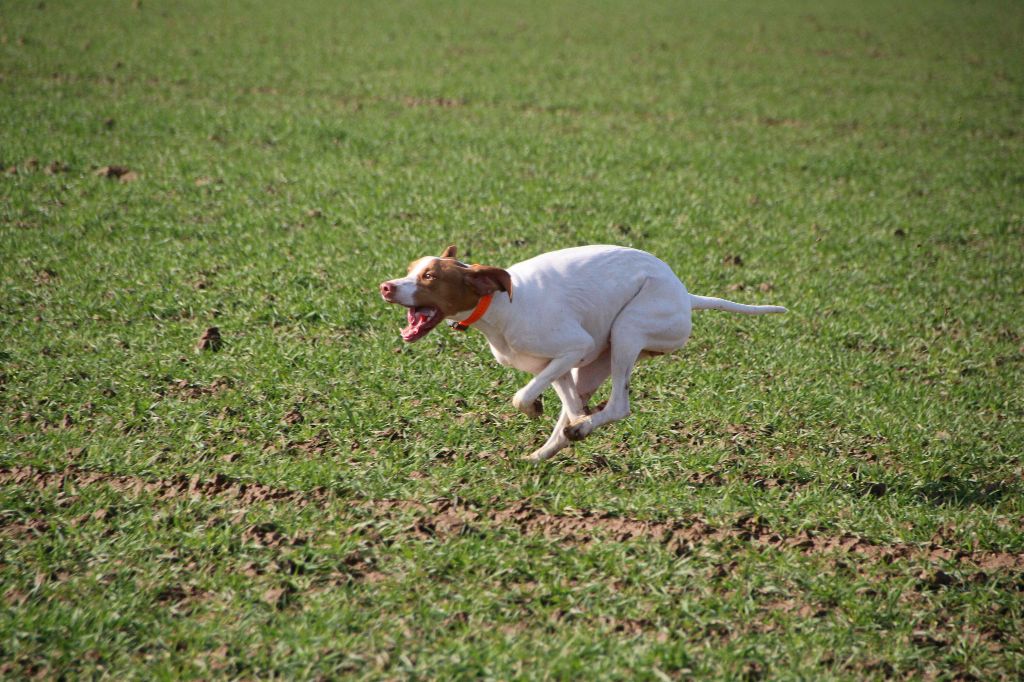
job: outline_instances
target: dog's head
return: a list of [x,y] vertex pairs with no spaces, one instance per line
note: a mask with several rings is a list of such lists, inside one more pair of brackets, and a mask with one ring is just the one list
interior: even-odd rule
[[477,265],[468,265],[456,259],[456,247],[452,244],[438,257],[424,257],[412,262],[405,277],[380,283],[380,292],[385,301],[407,307],[408,325],[400,332],[406,343],[420,340],[445,318],[473,310],[481,298],[497,291],[506,292],[512,301],[512,282],[509,273],[500,268]]

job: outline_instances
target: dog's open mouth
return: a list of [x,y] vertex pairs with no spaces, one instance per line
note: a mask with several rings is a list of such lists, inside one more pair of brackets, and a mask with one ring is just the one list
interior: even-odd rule
[[404,341],[410,343],[421,339],[443,320],[444,316],[439,308],[432,306],[423,306],[419,307],[409,307],[407,311],[408,325],[400,332]]

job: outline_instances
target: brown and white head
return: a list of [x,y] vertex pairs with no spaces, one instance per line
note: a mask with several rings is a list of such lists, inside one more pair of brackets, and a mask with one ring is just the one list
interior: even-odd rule
[[412,262],[405,277],[386,281],[380,284],[380,292],[385,301],[407,307],[408,325],[400,332],[405,342],[414,342],[424,337],[445,318],[472,311],[483,297],[492,295],[499,291],[507,293],[512,301],[512,282],[509,273],[500,268],[478,265],[468,265],[456,259],[456,247],[452,244],[438,257],[424,257]]

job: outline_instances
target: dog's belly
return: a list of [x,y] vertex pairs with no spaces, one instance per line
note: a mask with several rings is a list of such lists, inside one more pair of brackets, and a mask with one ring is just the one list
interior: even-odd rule
[[[550,362],[552,358],[536,356],[524,353],[516,353],[508,351],[502,352],[492,345],[491,349],[494,357],[501,365],[514,368],[535,375],[542,371]],[[585,367],[596,361],[608,348],[607,342],[587,355],[575,367]],[[660,355],[664,352],[652,351],[648,355]]]
[[551,359],[539,357],[523,353],[514,353],[507,350],[503,352],[493,345],[491,347],[492,353],[495,358],[501,365],[514,368],[535,375],[544,369],[549,363]]

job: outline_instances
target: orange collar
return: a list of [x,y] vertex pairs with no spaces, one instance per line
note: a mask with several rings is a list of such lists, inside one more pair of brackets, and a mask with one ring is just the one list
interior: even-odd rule
[[493,295],[489,294],[481,298],[469,317],[462,321],[452,324],[452,329],[459,331],[467,331],[471,325],[481,319],[488,309],[492,301]]

